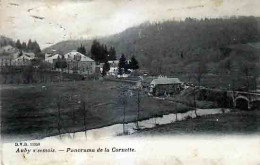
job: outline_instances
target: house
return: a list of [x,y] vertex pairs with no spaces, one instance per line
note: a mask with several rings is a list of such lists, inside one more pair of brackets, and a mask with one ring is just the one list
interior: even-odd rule
[[12,60],[11,56],[7,55],[2,55],[0,57],[1,63],[0,63],[2,68],[2,66],[8,66],[12,65]]
[[53,64],[55,60],[59,59],[57,58],[62,58],[62,55],[59,54],[51,55],[46,56],[46,53],[45,56],[45,61],[50,63]]
[[17,55],[16,57],[13,55],[19,52],[18,49],[17,49],[10,45],[7,45],[0,48],[0,54],[1,66],[5,66],[12,65],[12,61],[13,59],[18,57]]
[[35,54],[31,52],[19,51],[18,50],[13,53],[11,53],[3,55],[0,57],[1,61],[1,66],[22,66],[31,64],[30,61],[31,60],[35,58]]
[[96,65],[95,61],[88,57],[80,53],[75,50],[72,51],[64,55],[65,59],[66,59],[69,70],[73,70],[74,73],[77,73],[85,75],[93,74],[95,73]]
[[[113,60],[115,61],[108,61],[110,68],[110,70],[106,73],[109,75],[116,76],[118,71],[118,65],[119,61],[117,60]],[[101,69],[103,69],[102,67]],[[102,73],[102,70],[101,71]]]
[[35,57],[35,53],[31,52],[26,52],[22,51],[22,55],[23,54],[31,58],[32,59],[36,58]]
[[150,84],[150,93],[156,96],[167,94],[177,94],[181,91],[182,87],[181,84],[182,84],[180,80],[177,78],[157,77],[159,78],[157,78],[152,80],[152,82]]
[[25,56],[32,58],[30,59],[34,59],[35,58],[35,54],[33,52],[29,52],[21,51],[22,50],[18,51],[12,54],[11,57],[12,59],[16,59],[22,55],[27,55]]
[[23,66],[30,65],[31,64],[31,60],[34,58],[32,58],[28,55],[26,54],[22,54],[21,56],[13,60],[12,61],[12,65],[17,66]]
[[111,68],[112,67],[117,68],[119,63],[119,60],[116,60],[112,61],[108,61],[108,62]]
[[154,77],[150,76],[148,77],[144,77],[144,79],[142,81],[142,88],[146,89],[148,92],[150,90],[151,82],[158,77]]
[[12,54],[19,51],[18,50],[18,49],[10,45],[7,45],[0,48],[0,54]]

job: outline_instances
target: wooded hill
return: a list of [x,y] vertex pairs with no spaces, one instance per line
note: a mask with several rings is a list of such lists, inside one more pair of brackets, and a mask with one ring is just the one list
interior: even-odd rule
[[[232,17],[228,18],[204,19],[199,20],[197,19],[187,18],[183,21],[169,21],[158,23],[144,23],[138,26],[130,28],[118,34],[96,39],[102,44],[115,47],[118,57],[123,53],[129,58],[134,55],[140,63],[141,67],[149,70],[153,74],[157,74],[172,75],[176,73],[186,73],[186,72],[200,63],[203,63],[207,65],[207,71],[211,73],[219,73],[220,63],[224,63],[229,60],[233,61],[237,57],[233,54],[231,59],[229,52],[228,54],[225,48],[231,45],[240,44],[255,43],[260,41],[260,18],[256,17]],[[72,40],[68,41],[63,41],[43,50],[47,52],[53,49],[59,50],[65,53],[74,49],[77,49],[81,44],[84,45],[89,54],[91,48],[92,40]],[[250,62],[259,63],[256,59],[259,58],[259,54],[253,53],[256,58],[249,58]],[[243,60],[247,60],[246,56]]]
[[0,38],[0,47],[2,47],[8,45],[15,45],[15,43],[12,39],[1,35]]

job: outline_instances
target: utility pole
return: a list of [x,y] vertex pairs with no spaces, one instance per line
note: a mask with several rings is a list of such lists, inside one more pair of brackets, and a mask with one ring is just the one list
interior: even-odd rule
[[86,121],[86,105],[85,100],[82,100],[83,108],[84,122],[85,135],[87,139],[87,134]]
[[138,88],[137,93],[138,91],[137,96],[137,122],[136,123],[137,129],[139,129],[138,120],[139,122],[140,108],[140,91]]
[[123,134],[125,134],[125,115],[126,103],[124,103],[123,110]]
[[125,134],[126,133],[125,128],[125,123],[126,117],[125,119],[126,112],[127,98],[126,92],[126,88],[125,87],[121,87],[123,88],[119,97],[120,104],[122,104],[123,108],[123,134]]
[[196,103],[196,90],[195,92],[196,87],[194,87],[194,91],[193,92],[194,96],[193,100],[194,98],[194,102],[195,114],[197,118],[197,116]]
[[60,112],[61,104],[61,100],[60,95],[57,101],[58,115],[58,120],[57,125],[60,138],[61,138],[61,128],[60,119],[61,113]]

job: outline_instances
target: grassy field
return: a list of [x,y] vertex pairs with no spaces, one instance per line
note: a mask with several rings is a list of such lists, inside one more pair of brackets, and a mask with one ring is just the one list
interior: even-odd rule
[[[122,98],[126,98],[127,102],[125,112],[126,112],[125,119],[126,122],[136,121],[137,117],[137,91],[131,90],[134,84],[119,82],[95,80],[88,81],[66,82],[42,84],[16,85],[3,85],[1,88],[1,132],[4,138],[9,138],[34,139],[59,134],[58,127],[61,133],[69,132],[82,131],[85,129],[91,129],[123,122],[123,109]],[[178,112],[186,112],[191,108],[183,104],[170,101],[162,100],[150,97],[143,93],[140,93],[140,119],[145,119],[153,116]],[[120,97],[123,90],[127,90],[129,94],[132,93],[132,96]],[[86,121],[84,125],[84,113]],[[60,107],[60,116],[59,114],[58,107]],[[60,122],[60,126],[58,126],[58,122]]]
[[197,118],[184,120],[185,121],[179,121],[170,124],[158,126],[154,128],[142,130],[131,136],[148,136],[169,135],[179,135],[194,134],[198,135],[199,134],[215,135],[236,134],[243,134],[247,135],[252,134],[260,134],[260,110],[250,111],[246,111],[234,110],[229,113],[213,115],[203,116]]

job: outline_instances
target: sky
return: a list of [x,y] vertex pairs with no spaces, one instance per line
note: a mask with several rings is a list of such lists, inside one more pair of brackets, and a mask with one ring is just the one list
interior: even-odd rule
[[138,25],[144,22],[155,22],[169,20],[182,20],[187,17],[198,18],[210,18],[236,16],[260,16],[259,4],[258,0],[37,0],[0,0],[0,34],[15,39],[19,39],[26,42],[30,39],[35,40],[40,44],[41,48],[44,48],[61,41],[75,39],[89,39],[118,33],[132,26]]

